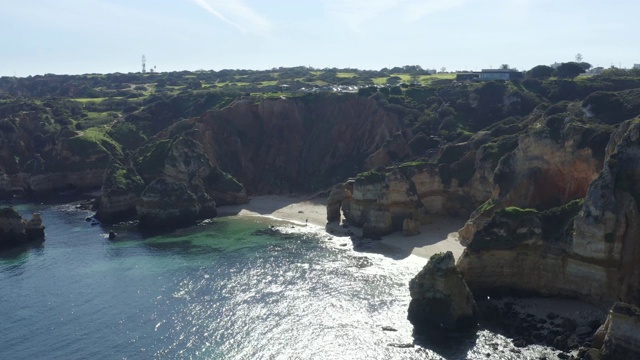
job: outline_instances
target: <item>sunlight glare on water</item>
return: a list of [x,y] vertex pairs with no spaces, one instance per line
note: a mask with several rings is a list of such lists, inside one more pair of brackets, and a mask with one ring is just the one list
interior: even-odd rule
[[[441,345],[437,340],[429,349],[413,344],[412,326],[405,318],[409,300],[408,282],[427,261],[413,256],[399,261],[382,254],[360,253],[339,245],[349,240],[332,237],[317,229],[283,227],[285,234],[255,232],[272,226],[275,220],[245,217],[220,218],[206,224],[155,236],[144,235],[126,226],[117,226],[118,238],[111,242],[105,236],[109,229],[91,225],[84,219],[91,213],[68,206],[24,206],[16,207],[25,213],[39,210],[47,224],[46,241],[42,245],[0,254],[0,316],[0,336],[3,340],[0,355],[1,359],[75,359],[98,358],[129,359],[454,359],[478,358],[516,359],[507,350],[496,353],[496,346],[507,348],[509,340],[488,332],[479,332],[477,340]],[[381,327],[391,327],[397,331],[384,331]]]

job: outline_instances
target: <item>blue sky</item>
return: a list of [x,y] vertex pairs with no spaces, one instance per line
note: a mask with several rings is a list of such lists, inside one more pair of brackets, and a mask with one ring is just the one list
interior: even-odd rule
[[24,76],[48,73],[72,74],[140,71],[142,54],[146,55],[148,68],[155,66],[160,71],[211,69],[267,69],[280,66],[347,67],[370,69],[407,65],[453,70],[490,68],[506,64],[525,70],[536,65],[573,60],[576,53],[581,53],[586,61],[594,65],[628,67],[640,62],[640,20],[640,1],[630,0],[252,0],[0,0],[0,31],[4,34],[0,52],[0,76]]

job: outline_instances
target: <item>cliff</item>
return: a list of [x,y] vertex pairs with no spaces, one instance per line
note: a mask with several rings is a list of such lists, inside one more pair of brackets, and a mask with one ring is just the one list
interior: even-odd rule
[[142,227],[170,227],[190,225],[198,219],[210,218],[216,215],[216,203],[223,205],[247,202],[248,200],[244,187],[231,177],[212,165],[201,144],[180,132],[171,139],[155,139],[139,149],[133,156],[132,165],[127,168],[117,162],[113,162],[105,174],[98,210],[96,216],[106,222],[113,222],[137,216]]
[[406,144],[411,135],[399,116],[384,109],[377,100],[351,94],[319,94],[287,99],[268,99],[256,103],[252,100],[240,100],[221,110],[210,111],[197,119],[194,127],[196,133],[194,138],[205,146],[205,151],[213,163],[230,174],[246,187],[250,193],[265,193],[312,192],[331,186],[351,176],[356,172],[382,165],[389,165],[408,156]]
[[[640,300],[640,290],[637,241],[639,221],[636,182],[638,158],[640,122],[636,119],[623,123],[611,137],[606,149],[604,166],[586,192],[584,201],[575,201],[563,206],[544,211],[511,207],[495,210],[488,220],[477,228],[457,264],[472,291],[486,291],[500,288],[546,295],[573,296],[597,303],[608,304],[619,299],[635,304]],[[576,189],[576,183],[566,179],[563,194],[571,194],[570,189]],[[548,191],[557,198],[560,194],[551,187]],[[586,180],[590,175],[590,171],[583,174],[580,178]]]

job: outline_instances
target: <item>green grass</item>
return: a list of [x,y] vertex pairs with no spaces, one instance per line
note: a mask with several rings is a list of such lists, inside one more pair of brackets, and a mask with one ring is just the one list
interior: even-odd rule
[[114,156],[118,157],[122,157],[122,150],[121,145],[114,140],[106,134],[104,129],[96,128],[91,128],[84,131],[79,135],[75,138],[79,138],[86,142],[88,142],[96,144],[98,148],[102,148]]
[[356,73],[350,72],[338,72],[337,74],[336,72],[336,77],[339,78],[352,78],[358,76]]
[[90,102],[99,103],[109,98],[105,97],[101,97],[99,98],[74,98],[70,99],[84,104]]

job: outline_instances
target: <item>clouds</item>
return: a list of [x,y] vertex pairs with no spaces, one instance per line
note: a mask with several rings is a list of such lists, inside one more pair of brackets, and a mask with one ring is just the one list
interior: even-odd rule
[[271,29],[272,25],[269,20],[250,7],[241,0],[191,0],[196,4],[208,12],[224,22],[235,27],[244,33],[263,34],[268,33]]

